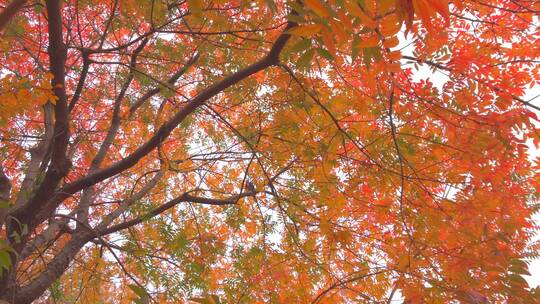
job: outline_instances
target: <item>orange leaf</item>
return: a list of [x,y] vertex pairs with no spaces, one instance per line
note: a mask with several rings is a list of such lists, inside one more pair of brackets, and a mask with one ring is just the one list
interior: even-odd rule
[[322,17],[328,17],[329,15],[329,13],[326,7],[318,0],[304,0],[304,4],[318,15]]
[[293,35],[307,37],[311,37],[315,35],[321,31],[322,27],[322,25],[318,24],[308,24],[304,25],[300,25],[289,30],[289,33]]
[[379,40],[380,42],[379,38],[375,36],[371,36],[371,37],[361,40],[357,43],[356,43],[355,47],[360,48],[368,48],[378,46]]
[[429,4],[433,7],[434,7],[436,11],[444,17],[447,22],[449,22],[450,18],[449,7],[448,0],[429,0]]

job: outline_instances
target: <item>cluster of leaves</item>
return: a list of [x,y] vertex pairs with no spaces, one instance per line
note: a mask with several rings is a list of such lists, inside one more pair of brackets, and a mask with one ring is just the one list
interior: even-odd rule
[[5,125],[10,118],[17,115],[22,114],[26,111],[36,111],[41,106],[48,102],[54,103],[57,97],[53,94],[51,86],[51,75],[47,73],[43,78],[37,81],[26,78],[20,78],[12,74],[5,75],[1,78],[0,91],[0,98],[2,102],[0,105],[0,124]]
[[[537,228],[531,218],[540,195],[539,160],[528,155],[528,147],[540,143],[534,104],[522,98],[527,90],[540,85],[540,46],[539,3],[519,0],[448,1],[444,0],[237,0],[229,1],[49,0],[22,7],[2,37],[0,103],[0,172],[10,178],[0,188],[7,189],[7,205],[0,218],[6,254],[1,253],[0,298],[19,303],[56,301],[89,303],[168,302],[223,303],[312,303],[389,302],[400,294],[407,303],[536,303],[540,293],[529,287],[522,276],[529,275],[525,259],[534,255],[537,245],[528,245]],[[435,76],[418,79],[419,68],[428,68]]]

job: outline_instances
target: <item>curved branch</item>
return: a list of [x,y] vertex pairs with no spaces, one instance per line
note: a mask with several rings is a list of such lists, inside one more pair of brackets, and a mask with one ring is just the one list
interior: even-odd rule
[[291,35],[286,31],[295,25],[294,23],[289,23],[284,32],[276,41],[268,54],[260,60],[210,86],[204,90],[189,102],[168,121],[162,125],[150,139],[131,154],[119,161],[106,168],[91,173],[84,177],[65,186],[61,192],[72,194],[82,189],[97,183],[105,179],[115,175],[135,165],[141,159],[153,150],[170,135],[171,132],[188,116],[204,104],[211,98],[217,95],[233,85],[250,76],[273,65],[277,65],[279,61],[279,55]]
[[[106,168],[96,170],[81,178],[71,183],[67,184],[53,195],[47,202],[43,203],[39,213],[35,214],[29,228],[33,228],[38,223],[47,218],[54,210],[58,204],[75,193],[81,190],[91,186],[128,169],[132,167],[164,141],[180,123],[184,121],[187,117],[213,97],[246,78],[271,66],[279,64],[279,55],[290,37],[288,30],[297,24],[293,22],[289,22],[283,32],[275,42],[270,50],[265,57],[241,70],[226,77],[203,90],[159,128],[149,140],[123,159],[114,163],[110,166]],[[27,205],[24,209],[18,212],[20,214],[31,209],[31,205]]]
[[[0,163],[0,203],[5,204],[3,203],[9,202],[11,189],[11,183],[8,177],[5,175],[3,166]],[[6,210],[6,206],[0,206],[0,229],[2,228],[4,221],[7,209]]]
[[[129,118],[137,111],[137,109],[141,106],[149,99],[161,91],[159,86],[148,91],[134,102],[129,109]],[[166,84],[173,86],[178,79],[183,75],[184,75],[187,70],[198,60],[200,54],[196,54],[188,60],[184,66],[170,77]]]
[[72,239],[66,244],[60,253],[56,255],[43,272],[29,284],[20,288],[15,287],[13,299],[13,303],[23,304],[30,303],[44,292],[50,285],[56,279],[67,269],[70,263],[79,251],[91,238],[91,234],[86,232],[85,234],[73,235]]
[[[71,165],[65,154],[68,145],[69,137],[69,117],[65,87],[65,64],[67,53],[65,45],[63,41],[62,16],[61,2],[58,0],[47,0],[46,5],[47,12],[49,19],[48,27],[49,37],[49,44],[48,51],[50,63],[50,69],[53,76],[52,84],[53,90],[56,100],[54,107],[55,120],[53,133],[51,161],[44,178],[32,197],[24,206],[17,208],[10,213],[22,223],[27,224],[30,231],[42,220],[36,218],[34,209],[37,204],[41,204],[43,201],[52,196],[59,182],[67,173]],[[42,206],[47,215],[53,211],[46,206]],[[24,244],[24,241],[16,245],[16,249],[20,250]]]
[[387,270],[380,270],[375,272],[354,276],[345,280],[340,280],[331,285],[318,294],[317,297],[310,303],[313,304],[320,303],[322,299],[326,294],[334,289],[343,287],[344,286],[350,283],[367,278],[368,277],[383,273],[389,271]]
[[212,205],[232,205],[236,204],[239,199],[243,197],[253,196],[256,193],[252,192],[244,192],[225,199],[218,199],[202,197],[192,196],[187,192],[174,199],[173,199],[142,216],[110,227],[100,231],[100,235],[104,235],[116,232],[131,227],[151,218],[158,215],[175,206],[181,203],[185,202],[189,202],[201,204]]
[[0,33],[2,32],[11,20],[17,13],[20,9],[22,9],[25,4],[28,0],[13,0],[0,14]]

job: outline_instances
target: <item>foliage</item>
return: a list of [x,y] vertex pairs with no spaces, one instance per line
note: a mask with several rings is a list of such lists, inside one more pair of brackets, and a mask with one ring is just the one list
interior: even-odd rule
[[[0,55],[0,226],[4,240],[0,244],[0,298],[13,303],[48,302],[85,303],[386,303],[402,295],[405,303],[537,303],[540,291],[529,288],[523,276],[529,275],[526,259],[537,256],[538,244],[530,243],[538,226],[532,221],[540,191],[538,159],[527,154],[530,147],[540,143],[534,104],[524,99],[526,90],[540,86],[540,2],[520,0],[449,1],[445,0],[186,0],[48,0],[31,2],[2,0]],[[420,79],[418,70],[427,68],[434,74]]]

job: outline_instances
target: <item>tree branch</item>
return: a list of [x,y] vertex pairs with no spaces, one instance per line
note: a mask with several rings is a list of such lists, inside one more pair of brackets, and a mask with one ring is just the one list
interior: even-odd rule
[[89,239],[91,239],[92,234],[86,232],[83,234],[73,235],[72,239],[66,244],[60,253],[56,255],[43,271],[39,275],[39,276],[26,286],[20,287],[15,287],[13,299],[9,298],[15,303],[20,304],[25,304],[30,303],[38,297],[49,287],[51,283],[59,277],[68,267],[73,258]]
[[77,85],[77,86],[69,104],[68,109],[70,113],[76,105],[81,96],[82,90],[84,87],[85,82],[88,75],[89,69],[91,62],[90,58],[89,57],[89,53],[85,50],[83,48],[82,52],[82,56],[83,64],[82,68]]
[[[142,96],[135,101],[130,107],[129,112],[129,118],[137,111],[137,109],[141,106],[149,99],[160,91],[160,87],[156,87],[146,92],[143,96]],[[198,60],[200,54],[196,54],[187,61],[185,65],[181,69],[171,76],[167,82],[170,85],[174,85],[177,80],[183,75],[184,75],[187,70]]]
[[[134,51],[131,57],[128,74],[115,101],[110,126],[106,135],[90,165],[89,171],[92,172],[98,169],[105,158],[118,132],[121,123],[120,114],[120,107],[127,91],[134,77],[134,70],[137,64],[138,55],[142,52],[148,41],[148,39],[144,39]],[[77,215],[77,219],[84,223],[87,223],[88,209],[94,197],[94,187],[89,187],[84,189],[79,204]]]
[[[9,202],[11,189],[11,183],[8,177],[5,175],[3,166],[0,163],[0,203],[4,204],[5,203]],[[7,212],[7,206],[0,206],[0,229],[2,228],[5,218]]]
[[[226,77],[203,90],[159,128],[149,140],[123,159],[114,163],[110,166],[90,173],[84,177],[66,185],[55,193],[47,202],[43,203],[41,208],[34,218],[31,228],[37,223],[47,218],[51,214],[58,204],[75,193],[83,189],[91,186],[130,168],[152,151],[168,137],[171,133],[182,121],[210,99],[237,83],[253,74],[279,63],[279,54],[289,39],[288,30],[297,24],[293,22],[289,22],[283,32],[275,42],[270,50],[265,57],[241,70]],[[29,209],[29,205],[25,210]]]
[[168,137],[173,130],[188,116],[201,106],[208,100],[235,84],[248,77],[268,67],[279,64],[279,54],[288,40],[290,36],[286,31],[296,24],[290,22],[284,32],[276,41],[268,54],[260,60],[210,86],[201,92],[189,102],[168,121],[162,125],[150,139],[131,154],[107,168],[95,171],[76,181],[65,186],[61,192],[71,194],[121,172],[135,165],[141,159],[149,153]]
[[2,33],[5,28],[11,20],[16,14],[25,4],[28,0],[13,0],[0,14],[0,33]]
[[14,206],[16,208],[24,204],[28,198],[35,185],[36,180],[41,171],[40,167],[44,164],[47,153],[50,149],[50,145],[53,139],[54,128],[53,107],[50,102],[43,105],[44,117],[44,124],[45,130],[42,141],[30,150],[31,157],[27,167],[26,173],[24,179],[21,184]]
[[[46,0],[46,7],[49,20],[48,33],[49,31],[49,45],[48,49],[50,64],[50,69],[53,76],[52,85],[56,100],[54,108],[55,117],[54,132],[52,146],[51,162],[46,173],[43,181],[40,185],[31,199],[22,208],[14,210],[11,214],[21,222],[28,225],[29,230],[32,230],[42,219],[35,216],[34,206],[41,203],[48,198],[52,196],[59,182],[67,173],[70,167],[70,162],[66,157],[65,153],[67,148],[69,137],[68,112],[66,91],[65,90],[65,63],[67,54],[65,45],[63,41],[62,19],[61,4],[59,0]],[[50,214],[55,209],[43,203],[40,208],[45,214]],[[24,245],[24,241],[17,244],[16,249],[19,250]]]
[[225,199],[217,199],[202,197],[192,196],[187,192],[174,199],[164,204],[142,216],[135,219],[124,222],[99,231],[101,235],[104,235],[116,232],[130,227],[138,224],[148,219],[160,214],[169,209],[181,203],[185,202],[189,202],[201,204],[212,205],[232,205],[236,204],[239,199],[243,197],[253,196],[256,193],[252,192],[244,192]]

